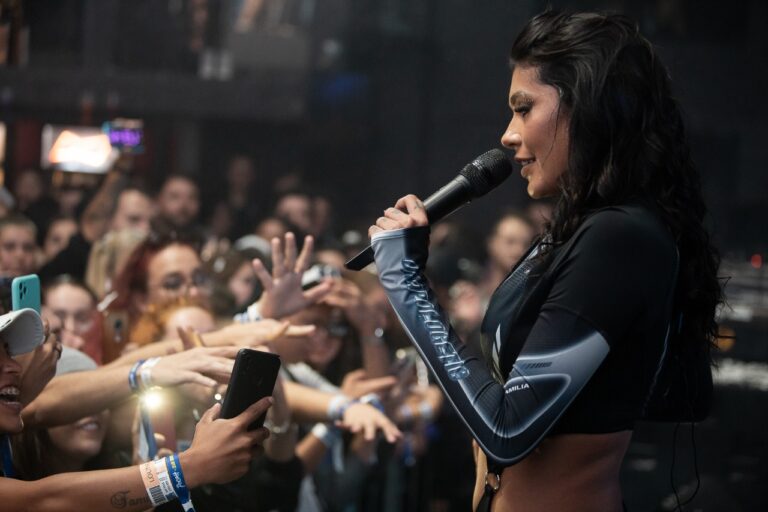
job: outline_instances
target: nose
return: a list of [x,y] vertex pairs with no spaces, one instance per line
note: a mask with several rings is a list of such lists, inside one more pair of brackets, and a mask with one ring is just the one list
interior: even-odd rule
[[513,121],[510,121],[509,125],[503,134],[502,133],[501,142],[503,146],[509,149],[517,150],[522,143],[522,138],[520,134],[517,129],[513,125]]
[[14,359],[8,355],[6,351],[0,351],[0,375],[4,373],[11,374],[21,374],[22,368],[20,364]]
[[68,331],[74,333],[77,329],[77,324],[75,319],[72,315],[68,315],[64,318],[63,327],[65,331]]
[[66,329],[61,331],[61,339],[62,345],[79,350],[83,349],[85,345],[85,341],[82,337],[77,335],[73,332]]

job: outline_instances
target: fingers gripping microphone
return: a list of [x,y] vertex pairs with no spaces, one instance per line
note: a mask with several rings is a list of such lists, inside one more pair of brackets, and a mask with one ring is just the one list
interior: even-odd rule
[[[493,149],[481,155],[464,167],[456,177],[424,201],[425,210],[430,223],[433,224],[467,204],[476,198],[483,196],[504,181],[512,173],[512,164],[501,150]],[[347,269],[358,271],[374,261],[373,247],[369,246],[344,264]]]

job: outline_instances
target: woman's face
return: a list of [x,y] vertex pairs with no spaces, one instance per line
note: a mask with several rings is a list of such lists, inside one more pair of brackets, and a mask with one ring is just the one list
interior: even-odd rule
[[501,221],[489,241],[488,246],[488,251],[490,259],[493,264],[501,269],[508,271],[516,264],[523,255],[530,244],[533,237],[533,232],[531,227],[519,218],[509,216]]
[[234,274],[230,278],[227,284],[228,289],[232,294],[238,307],[245,305],[253,296],[257,281],[256,275],[250,262],[244,262]]
[[62,329],[62,345],[83,351],[87,343],[100,343],[99,335],[94,335],[98,328],[97,322],[98,314],[92,297],[80,287],[69,284],[62,284],[50,290],[45,295],[45,304],[53,315],[61,321]]
[[84,418],[74,423],[48,429],[50,440],[57,451],[68,459],[85,462],[100,452],[105,435],[108,422],[108,411],[103,411],[102,413]]
[[343,334],[337,331],[346,329],[342,311],[338,309],[333,309],[323,305],[318,305],[303,311],[299,324],[308,324],[315,325],[315,331],[307,337],[307,345],[306,362],[311,366],[319,371],[323,371],[338,355],[343,345]]
[[0,434],[17,434],[25,427],[21,420],[21,402],[19,402],[19,395],[21,383],[21,365],[8,354],[8,345],[0,337]]
[[180,244],[172,244],[159,251],[150,261],[148,267],[148,288],[147,303],[152,304],[163,304],[171,301],[183,295],[193,298],[206,298],[210,291],[210,281],[195,250],[189,246]]
[[555,195],[558,191],[558,180],[568,167],[569,141],[568,129],[569,116],[561,106],[559,92],[555,87],[541,83],[538,78],[538,69],[533,66],[517,65],[513,72],[509,96],[509,106],[513,113],[509,126],[502,136],[501,141],[504,146],[515,151],[515,160],[522,165],[521,174],[528,182],[527,192],[533,199]]

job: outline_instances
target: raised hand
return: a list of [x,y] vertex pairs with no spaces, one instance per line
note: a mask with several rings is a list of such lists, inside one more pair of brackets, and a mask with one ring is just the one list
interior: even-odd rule
[[272,319],[264,319],[255,322],[239,323],[233,323],[219,330],[205,334],[204,339],[206,346],[216,346],[233,345],[243,347],[255,347],[269,343],[281,338],[290,338],[306,336],[314,332],[315,325],[292,325],[286,321],[279,321]]
[[228,383],[231,374],[238,347],[198,347],[178,353],[162,357],[151,370],[152,384],[164,387],[169,387],[187,383],[200,384],[209,387],[213,387],[220,383]]
[[310,235],[306,237],[301,253],[297,256],[295,236],[290,232],[285,235],[285,251],[279,238],[272,238],[272,275],[269,274],[261,261],[257,259],[253,260],[253,268],[263,287],[264,291],[257,304],[262,317],[277,319],[284,318],[305,308],[317,302],[325,296],[331,289],[331,281],[326,281],[306,291],[302,290],[301,281],[303,273],[307,268],[311,259],[313,248],[313,239]]
[[31,352],[17,356],[16,359],[22,367],[21,378],[21,392],[20,401],[23,405],[27,405],[35,399],[55,375],[57,363],[63,349],[60,337],[61,326],[59,319],[51,315],[52,319],[50,324],[47,316],[44,320],[44,342]]
[[377,431],[381,431],[388,442],[393,443],[397,441],[402,435],[400,431],[391,420],[376,408],[368,404],[356,402],[352,404],[345,410],[343,418],[335,423],[336,425],[353,433],[362,433],[365,440],[370,441],[374,439]]
[[384,327],[386,323],[386,312],[367,301],[359,287],[351,281],[344,279],[334,279],[331,290],[320,302],[339,308],[343,311],[347,319],[361,336],[368,336],[373,334],[376,328]]
[[381,393],[390,389],[397,383],[397,378],[393,376],[388,376],[376,378],[368,378],[364,369],[358,369],[346,374],[342,382],[341,389],[342,393],[351,398],[355,399],[371,393]]

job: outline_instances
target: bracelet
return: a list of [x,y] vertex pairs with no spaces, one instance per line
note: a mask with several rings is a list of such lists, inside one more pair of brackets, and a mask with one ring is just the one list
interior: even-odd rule
[[142,365],[145,361],[144,359],[140,359],[132,366],[129,372],[128,377],[129,387],[133,393],[137,393],[139,390],[139,388],[136,377],[137,372]]
[[144,390],[150,389],[153,385],[151,378],[151,371],[154,366],[160,361],[161,357],[154,357],[147,360],[142,364],[139,372],[141,384],[141,388]]
[[334,396],[328,406],[327,413],[328,418],[334,421],[343,419],[344,414],[347,408],[355,402],[348,397],[340,394],[335,396]]
[[190,491],[186,484],[183,472],[177,452],[172,455],[164,458],[167,471],[170,475],[170,480],[174,491],[185,512],[194,512],[194,507],[191,498]]
[[371,345],[378,346],[385,344],[384,335],[384,330],[381,326],[374,329],[373,334],[361,337],[361,340],[363,343]]
[[153,506],[157,506],[177,498],[178,497],[175,491],[164,459],[154,460],[140,465],[139,469],[146,491]]
[[288,433],[293,425],[290,418],[289,418],[280,425],[275,425],[271,420],[265,420],[264,426],[273,434],[278,435],[282,435]]

